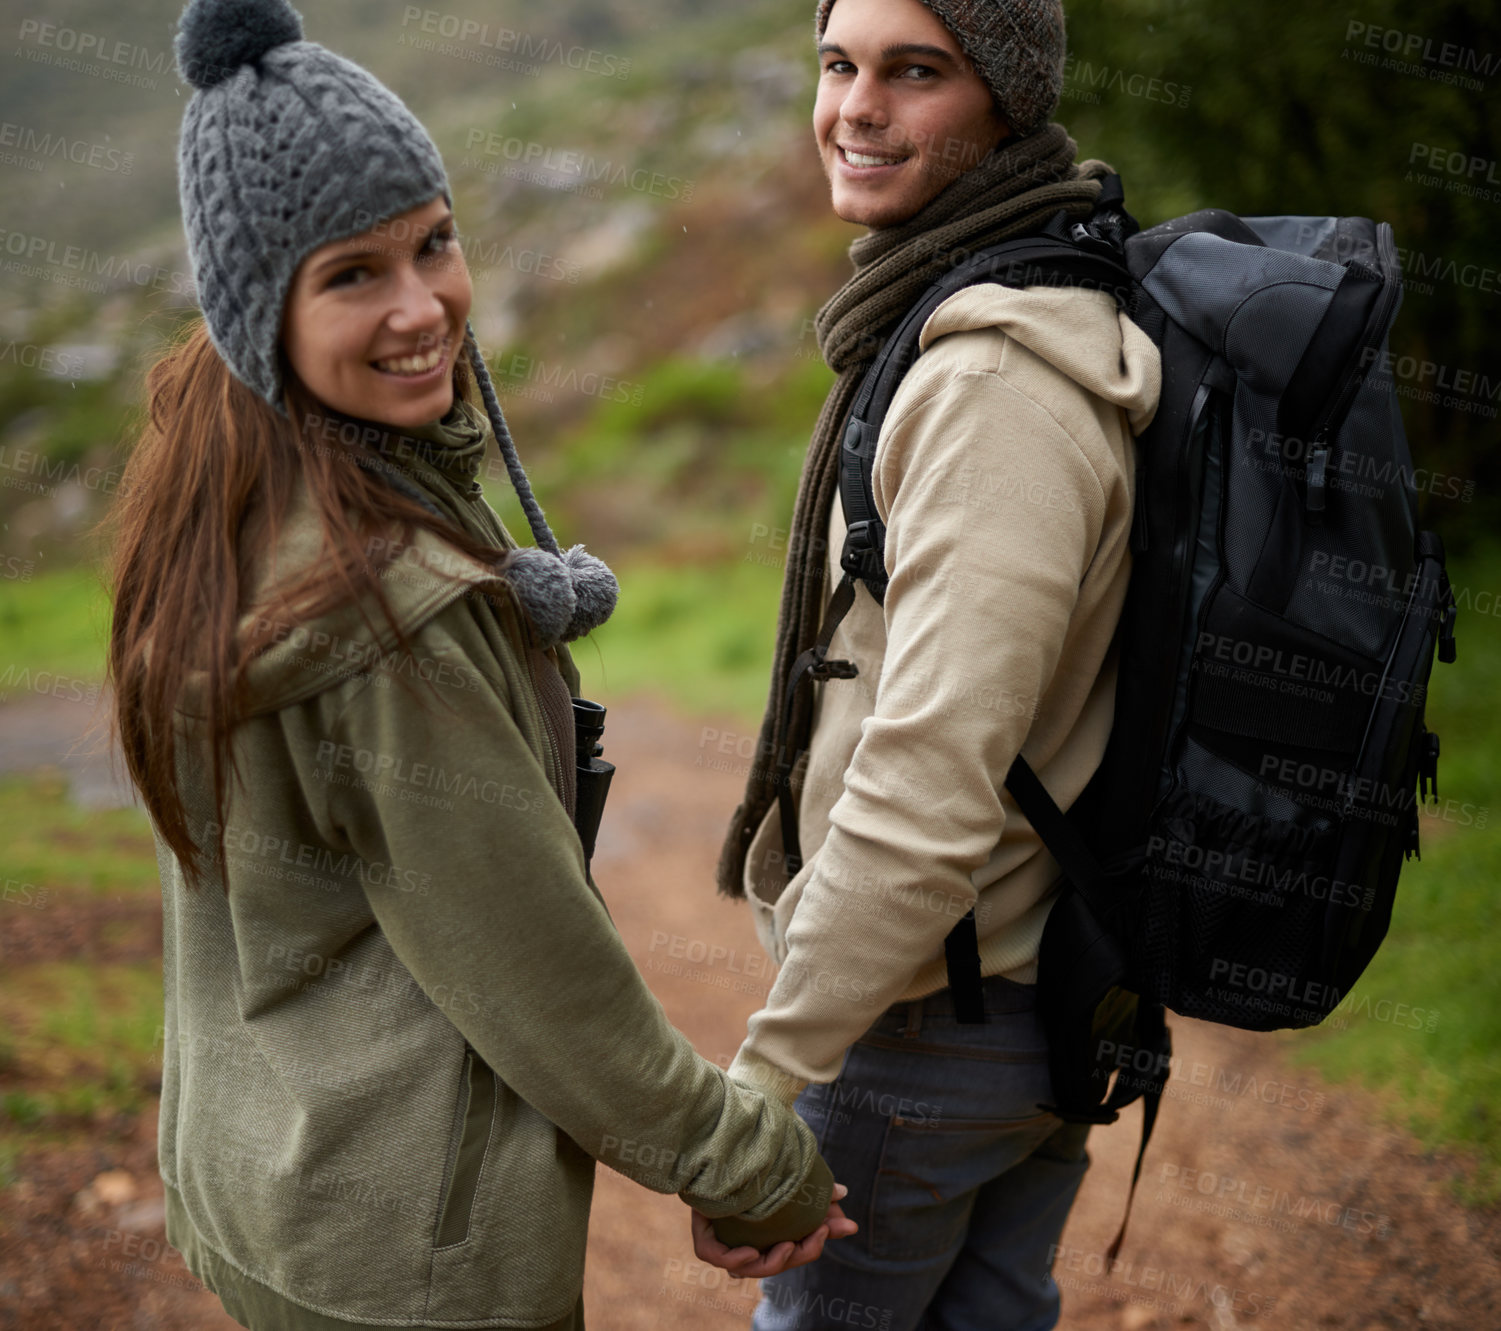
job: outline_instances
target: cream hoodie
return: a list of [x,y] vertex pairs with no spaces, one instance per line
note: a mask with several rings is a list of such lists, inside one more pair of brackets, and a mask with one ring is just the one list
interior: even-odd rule
[[[782,968],[763,1008],[755,1014],[729,1074],[791,1101],[808,1082],[834,1080],[847,1050],[888,1006],[947,986],[943,939],[971,906],[975,906],[983,973],[1030,982],[1059,869],[1002,786],[1019,750],[1065,810],[1079,796],[1103,756],[1113,717],[1115,666],[1112,644],[1129,577],[1136,435],[1149,424],[1158,404],[1161,370],[1157,348],[1102,291],[981,285],[955,294],[935,311],[920,334],[923,352],[902,384],[880,433],[873,476],[890,581],[883,608],[862,587],[828,654],[858,664],[858,679],[819,684],[800,817],[804,868],[788,883],[775,804],[757,833],[747,861],[746,885],[761,943]],[[845,523],[837,500],[830,523],[828,586],[838,581]]]

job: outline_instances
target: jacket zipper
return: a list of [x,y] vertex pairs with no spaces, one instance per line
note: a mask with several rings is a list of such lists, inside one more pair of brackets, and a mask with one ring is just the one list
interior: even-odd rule
[[[533,696],[547,752],[553,762],[553,771],[549,773],[549,780],[560,793],[563,784],[562,759],[557,740],[547,714],[547,710],[541,703],[540,685],[534,653],[525,649]],[[490,529],[496,546],[501,549],[516,549],[515,544],[507,539],[503,528],[485,503],[482,486],[475,479],[468,500],[484,526]]]
[[562,761],[556,737],[546,709],[542,704],[540,698],[540,683],[537,676],[536,654],[528,649],[526,653],[533,692],[533,700],[540,716],[542,733],[553,764],[553,771],[549,773],[549,778],[556,790],[562,788]]
[[467,1104],[470,1070],[475,1051],[466,1039],[463,1044],[463,1054],[459,1075],[459,1093],[455,1101],[450,1128],[450,1135],[441,1182],[433,1233],[433,1242],[436,1247],[439,1233],[451,1190],[461,1143],[464,1121],[463,1109]]

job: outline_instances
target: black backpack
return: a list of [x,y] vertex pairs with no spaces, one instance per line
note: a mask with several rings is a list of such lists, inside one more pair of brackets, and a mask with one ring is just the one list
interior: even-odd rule
[[[1115,725],[1099,772],[1069,814],[1062,813],[1021,756],[1005,784],[1064,872],[1040,945],[1037,1008],[1048,1034],[1055,1103],[1044,1107],[1070,1122],[1113,1123],[1122,1107],[1142,1097],[1144,1153],[1170,1066],[1164,1009],[1253,1030],[1311,1026],[1330,1014],[1365,968],[1387,931],[1399,869],[1418,849],[1418,794],[1437,793],[1438,739],[1423,724],[1432,657],[1453,661],[1455,606],[1438,537],[1417,530],[1412,466],[1393,383],[1366,373],[1383,363],[1402,283],[1391,227],[1356,218],[1244,218],[1208,209],[1140,233],[1112,176],[1088,225],[1057,215],[1041,233],[969,256],[933,285],[881,347],[854,400],[841,455],[841,496],[849,533],[819,640],[796,664],[793,681],[852,677],[856,664],[826,659],[830,640],[861,586],[882,602],[887,579],[870,475],[881,425],[936,306],[968,285],[1088,285],[1109,291],[1162,351],[1163,391],[1154,423],[1138,440],[1131,583],[1120,626]],[[960,1021],[984,1021],[973,912],[945,940],[949,979]],[[784,735],[777,788],[790,873],[802,862],[789,777],[802,748]]]

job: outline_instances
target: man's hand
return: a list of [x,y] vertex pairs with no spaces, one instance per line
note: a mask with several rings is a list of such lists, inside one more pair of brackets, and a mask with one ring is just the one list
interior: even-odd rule
[[845,1216],[838,1203],[848,1192],[847,1187],[836,1183],[828,1212],[818,1228],[798,1242],[784,1241],[763,1253],[752,1247],[729,1248],[714,1235],[711,1219],[694,1210],[690,1213],[695,1253],[700,1260],[726,1270],[736,1279],[769,1277],[815,1261],[821,1255],[826,1239],[847,1237],[859,1231],[857,1223]]

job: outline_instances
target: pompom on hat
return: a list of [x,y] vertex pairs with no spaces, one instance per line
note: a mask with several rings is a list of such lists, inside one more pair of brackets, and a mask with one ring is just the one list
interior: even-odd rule
[[[304,39],[301,18],[286,0],[190,0],[180,20],[174,49],[180,74],[196,90],[184,114],[178,156],[181,207],[199,300],[210,337],[231,372],[277,411],[285,414],[280,348],[281,322],[292,281],[303,259],[325,244],[364,233],[378,223],[452,194],[440,154],[424,128],[397,96],[358,65]],[[522,469],[485,363],[469,328],[465,346],[495,436],[538,548],[514,553],[505,572],[546,644],[578,638],[609,619],[619,591],[610,569],[578,547],[562,553]]]
[[[950,31],[989,89],[1014,134],[1023,138],[1046,124],[1060,102],[1067,37],[1061,0],[920,0]],[[816,17],[817,39],[822,40],[835,0],[819,0]]]
[[191,5],[183,14],[175,44],[179,70],[185,81],[202,90],[211,87],[278,46],[303,41],[300,15],[287,4],[266,4],[251,0],[226,0],[218,5]]

